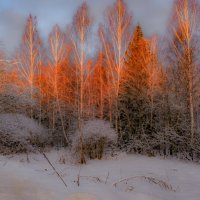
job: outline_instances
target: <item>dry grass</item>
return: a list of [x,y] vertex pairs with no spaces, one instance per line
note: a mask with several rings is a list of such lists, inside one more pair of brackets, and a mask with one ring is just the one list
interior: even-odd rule
[[113,184],[113,186],[117,187],[117,185],[121,183],[126,183],[127,185],[128,181],[130,181],[136,179],[141,179],[146,181],[150,183],[150,184],[154,184],[159,186],[160,188],[170,191],[176,192],[176,191],[172,186],[172,185],[164,181],[154,177],[144,176],[134,176],[136,177],[131,177],[123,179]]

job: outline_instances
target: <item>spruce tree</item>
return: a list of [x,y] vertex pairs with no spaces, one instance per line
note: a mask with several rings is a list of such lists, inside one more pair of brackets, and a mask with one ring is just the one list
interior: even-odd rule
[[[151,112],[151,101],[149,95],[150,87],[149,83],[151,78],[149,71],[152,66],[152,59],[156,57],[151,51],[150,47],[150,43],[145,38],[141,26],[138,24],[135,29],[133,34],[132,39],[126,53],[124,60],[125,69],[124,71],[120,89],[120,117],[122,125],[123,135],[123,142],[130,143],[135,149],[137,145],[141,144],[142,145],[133,151],[143,151],[141,147],[147,145],[142,143],[146,140],[150,140],[154,132],[154,125],[152,125],[152,116],[155,116]],[[145,140],[144,137],[148,137]]]

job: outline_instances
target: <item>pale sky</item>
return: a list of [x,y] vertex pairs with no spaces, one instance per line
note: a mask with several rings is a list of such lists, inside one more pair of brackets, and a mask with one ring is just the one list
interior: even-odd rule
[[[84,0],[0,0],[0,40],[4,45],[4,49],[10,54],[18,47],[21,41],[23,31],[24,31],[25,22],[28,15],[31,14],[37,17],[38,23],[38,27],[40,34],[45,41],[54,24],[59,24],[64,31],[67,25],[71,22],[76,9]],[[139,22],[141,24],[146,35],[149,36],[155,33],[162,35],[166,32],[166,25],[172,8],[173,0],[123,0],[127,3],[129,11],[133,14],[133,21],[135,24]],[[106,7],[113,4],[115,0],[87,0],[86,2],[88,3],[93,17],[96,23],[100,22],[103,18],[104,12]]]

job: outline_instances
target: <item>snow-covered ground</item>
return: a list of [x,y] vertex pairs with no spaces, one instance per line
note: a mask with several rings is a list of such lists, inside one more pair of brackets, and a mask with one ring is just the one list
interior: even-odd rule
[[[41,154],[35,154],[29,155],[30,162],[28,163],[26,159],[26,155],[20,155],[12,157],[6,157],[0,156],[0,199],[3,200],[79,200],[83,199],[92,200],[180,200],[200,200],[200,165],[198,164],[174,160],[165,160],[158,158],[150,158],[141,156],[121,154],[116,158],[108,159],[100,161],[96,160],[87,162],[87,165],[82,166],[74,164],[70,164],[70,158],[66,159],[66,164],[61,164],[59,160],[66,153],[63,151],[53,151],[47,154],[48,157],[67,184],[67,189]],[[78,187],[78,179],[80,184]]]

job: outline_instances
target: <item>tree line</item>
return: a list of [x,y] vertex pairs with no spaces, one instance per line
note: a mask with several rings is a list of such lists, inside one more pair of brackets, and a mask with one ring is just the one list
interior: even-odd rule
[[[70,145],[70,135],[75,127],[79,129],[80,144],[84,144],[82,132],[84,122],[91,119],[109,120],[115,129],[118,136],[118,147],[127,151],[151,155],[159,154],[164,156],[171,155],[179,156],[190,159],[200,157],[200,140],[199,77],[199,57],[200,37],[199,32],[200,6],[197,0],[175,0],[167,29],[166,36],[163,41],[156,35],[150,38],[145,37],[142,27],[139,23],[134,28],[132,16],[123,0],[116,0],[114,4],[106,8],[104,20],[99,26],[97,33],[99,39],[97,47],[92,46],[90,41],[93,22],[87,2],[83,2],[75,13],[71,24],[67,26],[66,30],[62,31],[58,24],[54,26],[48,37],[48,46],[44,45],[37,28],[37,18],[30,15],[27,20],[21,44],[10,61],[7,61],[2,50],[0,57],[0,93],[1,97],[7,95],[8,99],[20,96],[30,103],[21,103],[18,107],[13,105],[9,112],[22,112],[40,123],[49,129],[57,142],[62,145]],[[81,162],[85,163],[83,145],[81,145]],[[88,53],[90,48],[95,49],[93,54]]]

